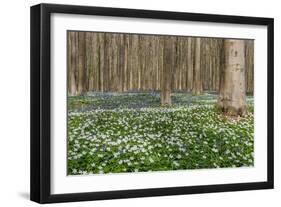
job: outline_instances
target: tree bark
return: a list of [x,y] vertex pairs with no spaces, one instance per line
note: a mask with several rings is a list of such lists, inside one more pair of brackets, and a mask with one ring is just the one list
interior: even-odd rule
[[195,61],[194,68],[193,85],[193,89],[192,91],[193,95],[198,95],[202,94],[203,90],[201,74],[200,59],[200,54],[201,38],[196,38],[195,43]]
[[78,82],[78,95],[82,95],[86,90],[85,85],[86,74],[84,73],[86,72],[85,65],[85,32],[79,32],[78,35]]
[[193,84],[193,80],[194,62],[192,57],[193,57],[192,53],[193,49],[192,51],[193,39],[195,38],[188,37],[187,42],[188,40],[188,44],[187,59],[187,65],[188,71],[187,78],[188,76],[187,81],[187,87],[189,90],[189,92],[192,88]]
[[104,64],[105,66],[105,60],[104,56],[105,52],[105,34],[103,33],[99,33],[99,44],[98,42],[99,46],[99,76],[100,74],[99,81],[100,79],[99,91],[103,92],[104,90],[104,77],[105,69]]
[[164,52],[163,65],[163,69],[161,85],[161,106],[169,106],[172,104],[171,99],[171,83],[172,77],[173,57],[173,41],[172,37],[164,37]]
[[246,112],[246,98],[245,75],[245,49],[244,40],[229,40],[224,40],[225,60],[225,66],[222,71],[221,78],[220,89],[220,93],[218,99],[218,106],[222,111],[228,115],[234,116],[239,115],[243,116]]
[[76,76],[76,69],[77,65],[76,56],[77,52],[76,35],[77,37],[76,33],[72,32],[68,32],[69,36],[68,36],[70,40],[68,49],[69,51],[69,61],[68,70],[70,74],[69,77],[70,86],[69,91],[70,95],[76,95],[77,91],[76,83],[77,85]]

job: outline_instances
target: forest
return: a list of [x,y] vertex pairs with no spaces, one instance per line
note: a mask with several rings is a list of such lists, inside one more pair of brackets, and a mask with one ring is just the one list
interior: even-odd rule
[[[148,35],[109,33],[85,32],[70,32],[68,34],[68,93],[71,95],[81,94],[88,91],[146,91],[161,90],[160,85],[163,71],[164,57],[164,48],[165,36],[153,35]],[[210,91],[219,91],[220,73],[224,63],[224,39],[220,38],[200,38],[200,43],[196,44],[196,38],[181,36],[169,36],[172,42],[171,51],[171,65],[173,68],[171,75],[171,88],[175,91],[191,91],[193,87],[195,69],[195,65],[199,65],[200,74],[199,78],[202,83],[203,90]],[[244,40],[245,48],[245,65],[246,91],[251,94],[253,93],[253,79],[254,65],[253,60],[254,44],[254,40]],[[195,53],[196,47],[199,52],[197,59],[195,59]],[[195,64],[195,60],[200,63]]]
[[67,31],[67,48],[68,138],[67,165],[68,175],[76,175],[113,173],[142,172],[234,167],[250,167],[254,165],[254,51],[254,40],[201,37],[178,36],[97,32]]

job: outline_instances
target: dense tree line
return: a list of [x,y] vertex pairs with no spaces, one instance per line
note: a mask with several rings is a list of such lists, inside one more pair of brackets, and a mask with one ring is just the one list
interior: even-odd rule
[[[68,69],[68,93],[71,95],[79,95],[89,91],[142,91],[159,90],[165,88],[166,94],[176,90],[183,91],[191,91],[195,94],[200,94],[203,90],[212,91],[219,91],[222,80],[221,72],[224,71],[226,62],[225,53],[225,40],[220,38],[201,38],[178,36],[170,36],[130,34],[92,32],[80,32],[70,31],[67,33]],[[254,44],[253,40],[243,40],[243,47],[245,82],[245,90],[250,93],[253,93]],[[163,78],[170,83],[166,86],[163,86]],[[167,98],[165,102],[170,102]]]

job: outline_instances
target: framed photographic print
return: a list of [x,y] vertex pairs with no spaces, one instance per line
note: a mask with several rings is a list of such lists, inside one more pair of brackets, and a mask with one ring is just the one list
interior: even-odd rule
[[31,200],[41,203],[46,203],[171,195],[262,189],[273,189],[273,19],[269,18],[233,16],[174,12],[64,5],[42,4],[31,7]]

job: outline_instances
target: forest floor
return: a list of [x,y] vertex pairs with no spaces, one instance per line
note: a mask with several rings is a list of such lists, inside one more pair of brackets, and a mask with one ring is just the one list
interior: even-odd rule
[[247,116],[236,119],[230,119],[221,114],[215,106],[217,95],[208,93],[198,96],[193,96],[188,93],[172,93],[172,107],[160,107],[160,93],[90,93],[85,96],[68,97],[68,174],[73,175],[103,173],[138,172],[194,169],[236,167],[249,167],[254,165],[253,155],[254,151],[254,122],[253,107],[254,101],[252,96],[247,96],[248,110]]

